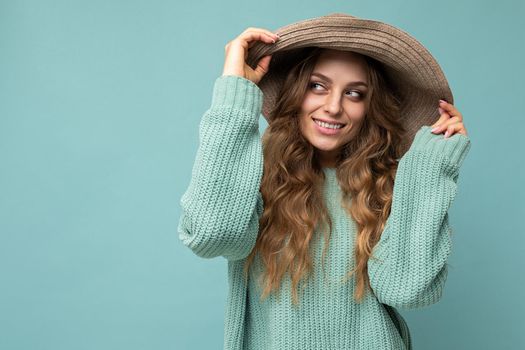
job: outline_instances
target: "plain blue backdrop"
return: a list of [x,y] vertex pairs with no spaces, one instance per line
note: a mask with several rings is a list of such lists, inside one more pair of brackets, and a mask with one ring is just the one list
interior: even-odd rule
[[[226,259],[199,259],[178,240],[179,201],[188,184],[198,144],[198,122],[210,103],[214,80],[222,73],[225,44],[250,26],[274,30],[291,22],[335,12],[344,12],[360,17],[386,21],[414,35],[436,57],[448,79],[473,146],[461,169],[457,196],[450,213],[454,236],[448,281],[441,302],[426,308],[401,312],[409,323],[416,349],[525,349],[525,301],[524,158],[523,154],[525,51],[523,43],[525,7],[523,1],[432,1],[410,0],[358,1],[108,1],[0,1],[0,349],[128,349],[222,349],[224,313],[227,290]],[[261,134],[266,126],[261,116]]]

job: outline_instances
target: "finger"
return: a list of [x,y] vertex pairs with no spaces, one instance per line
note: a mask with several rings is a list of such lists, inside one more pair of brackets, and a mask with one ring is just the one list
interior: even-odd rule
[[[454,127],[453,133],[457,133],[462,134],[466,136],[468,136],[464,124],[461,122],[457,123],[456,123]],[[448,137],[452,136],[452,134],[451,133]]]
[[454,117],[459,117],[461,120],[462,118],[462,117],[461,113],[457,110],[455,106],[445,101],[441,100],[439,102],[439,107],[440,107],[446,112],[450,115]]
[[432,124],[431,127],[432,129],[442,124],[451,118],[451,116],[445,111],[442,108],[438,107],[438,111],[440,115],[440,116],[437,121]]
[[269,35],[265,33],[259,33],[261,32],[257,33],[251,33],[246,35],[249,35],[243,39],[247,42],[248,42],[248,48],[250,48],[258,42],[258,41],[262,41],[268,44],[274,44],[276,41],[275,37]]
[[444,112],[445,113],[441,113],[440,116],[437,121],[433,124],[431,126],[432,129],[439,125],[443,124],[445,122],[450,119],[450,115],[448,113]]
[[448,138],[452,136],[456,133],[460,133],[466,135],[466,131],[462,122],[456,122],[458,123],[454,123],[447,126],[446,129],[445,133],[444,138]]
[[445,139],[450,137],[455,133],[456,129],[458,129],[460,123],[454,123],[447,126],[446,131],[444,137]]
[[268,44],[273,44],[277,41],[275,39],[265,34],[263,34],[258,37],[254,38],[257,40],[246,40],[249,42],[248,47],[249,49],[259,41],[263,41]]
[[436,125],[432,130],[433,133],[441,133],[446,130],[449,126],[449,125],[457,123],[461,123],[461,121],[459,118],[455,117],[447,117],[448,120],[444,121],[445,122]]
[[272,37],[276,38],[280,37],[278,35],[269,30],[262,28],[249,27],[242,33],[253,32],[262,32]]
[[247,28],[240,36],[240,37],[244,37],[256,34],[263,35],[272,39],[276,42],[279,38],[280,37],[278,35],[268,30],[257,28]]
[[271,58],[271,55],[268,55],[263,57],[259,60],[257,67],[254,69],[259,81],[268,71]]
[[248,32],[246,33],[241,35],[241,38],[248,42],[255,40],[275,41],[276,37],[270,34],[263,32]]

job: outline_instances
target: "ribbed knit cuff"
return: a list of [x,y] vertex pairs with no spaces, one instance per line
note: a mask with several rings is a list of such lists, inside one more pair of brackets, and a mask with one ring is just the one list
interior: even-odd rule
[[214,85],[211,107],[212,108],[222,107],[220,108],[228,107],[245,110],[251,115],[255,114],[259,115],[262,111],[263,97],[262,90],[255,83],[248,79],[239,76],[231,75],[224,75],[217,78]]
[[471,142],[469,137],[465,135],[456,133],[445,140],[444,134],[435,134],[431,132],[432,127],[425,125],[420,128],[416,134],[409,150],[420,150],[432,153],[437,155],[440,154],[446,155],[452,164],[460,168],[471,146]]

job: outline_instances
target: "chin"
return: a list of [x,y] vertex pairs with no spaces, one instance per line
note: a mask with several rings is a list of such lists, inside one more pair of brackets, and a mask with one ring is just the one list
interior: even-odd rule
[[325,152],[332,152],[338,149],[339,148],[338,144],[333,144],[327,145],[326,143],[318,142],[310,142],[317,150]]

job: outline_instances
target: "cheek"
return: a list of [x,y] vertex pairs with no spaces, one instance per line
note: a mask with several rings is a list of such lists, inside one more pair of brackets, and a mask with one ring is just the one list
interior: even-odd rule
[[308,113],[322,105],[322,100],[318,98],[314,95],[310,94],[307,93],[301,105],[301,110],[307,113]]
[[309,117],[308,118],[308,114],[302,114],[298,121],[299,127],[300,132],[304,135],[306,130],[307,130]]
[[356,123],[361,123],[364,119],[366,115],[366,109],[364,105],[360,106],[355,106],[349,114],[349,115],[353,116],[350,118]]

